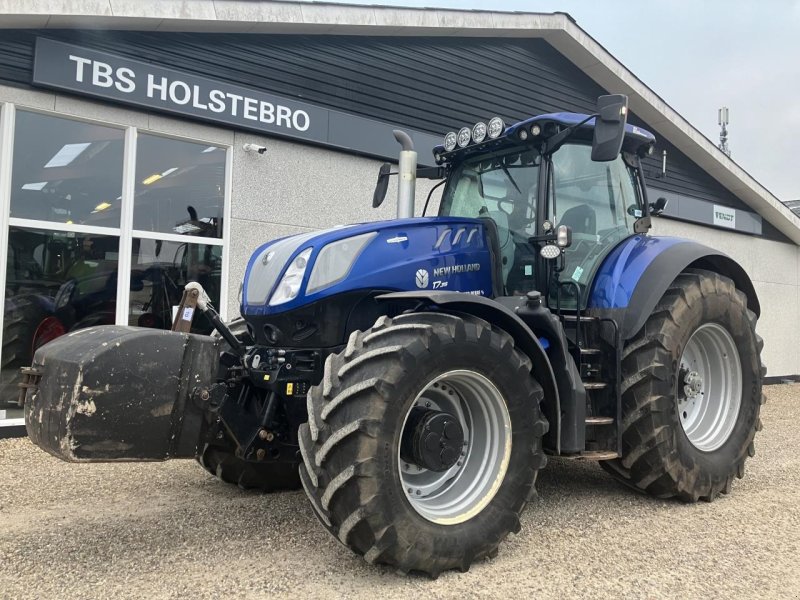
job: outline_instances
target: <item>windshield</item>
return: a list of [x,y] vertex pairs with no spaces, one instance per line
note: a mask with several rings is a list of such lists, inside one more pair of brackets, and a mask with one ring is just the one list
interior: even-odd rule
[[535,288],[534,273],[536,250],[527,240],[536,233],[536,202],[538,191],[540,157],[537,151],[531,149],[523,152],[516,151],[467,159],[456,168],[451,177],[441,204],[439,215],[491,219],[497,226],[504,285],[508,294],[523,294]]

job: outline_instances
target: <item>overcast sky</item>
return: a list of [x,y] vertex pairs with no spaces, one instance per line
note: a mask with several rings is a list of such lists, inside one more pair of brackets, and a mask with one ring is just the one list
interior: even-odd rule
[[730,110],[729,141],[733,159],[781,200],[800,199],[800,21],[800,0],[772,0],[759,2],[750,0],[674,0],[655,2],[624,0],[372,0],[348,0],[349,3],[540,12],[566,11],[592,36],[640,79],[712,141],[718,144],[717,108],[727,106]]

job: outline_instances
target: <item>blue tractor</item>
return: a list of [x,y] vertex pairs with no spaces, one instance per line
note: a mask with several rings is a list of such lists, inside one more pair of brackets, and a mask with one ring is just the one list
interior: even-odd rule
[[[534,495],[536,478],[549,456],[597,461],[615,478],[634,490],[693,503],[728,492],[754,450],[762,393],[761,340],[754,330],[760,309],[752,283],[742,267],[723,253],[691,240],[647,236],[651,217],[664,209],[664,199],[649,202],[641,162],[656,142],[653,134],[627,123],[627,97],[601,96],[596,115],[565,113],[539,115],[508,127],[498,118],[450,133],[433,152],[437,167],[418,169],[410,137],[394,133],[403,146],[397,173],[382,167],[373,203],[383,202],[389,176],[398,175],[398,218],[291,236],[264,244],[250,258],[243,284],[240,320],[224,325],[198,284],[189,284],[172,332],[109,325],[77,331],[39,348],[21,390],[30,438],[47,451],[68,461],[148,460],[193,457],[222,481],[267,491],[303,486],[318,519],[339,541],[372,563],[435,575],[495,555],[502,539],[520,529],[520,514]],[[444,187],[437,217],[412,218],[416,176],[442,179]],[[213,336],[195,335],[186,326],[199,309],[219,331]]]

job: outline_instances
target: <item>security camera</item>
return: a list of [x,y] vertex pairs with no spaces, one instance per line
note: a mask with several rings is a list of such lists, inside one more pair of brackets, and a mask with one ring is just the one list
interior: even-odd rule
[[243,145],[244,152],[256,152],[259,154],[264,154],[267,150],[267,146],[260,146],[256,144],[247,143]]

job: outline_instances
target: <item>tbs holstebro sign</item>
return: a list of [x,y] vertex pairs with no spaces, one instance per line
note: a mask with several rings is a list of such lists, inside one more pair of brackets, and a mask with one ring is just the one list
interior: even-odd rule
[[329,110],[290,99],[138,61],[43,38],[37,38],[33,77],[34,84],[61,89],[164,111],[197,117],[207,120],[234,126],[325,142],[328,129]]
[[[392,124],[317,106],[296,100],[131,59],[44,38],[37,38],[32,82],[37,85],[188,117],[218,124],[317,143],[366,155],[396,160],[398,147],[392,134]],[[402,127],[414,140],[421,165],[432,165],[432,148],[441,141],[439,137]]]

